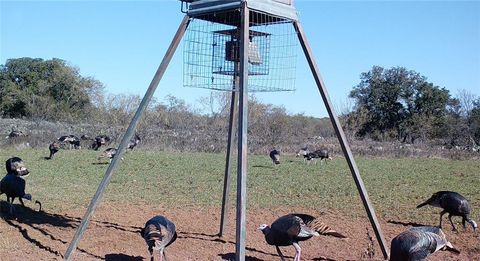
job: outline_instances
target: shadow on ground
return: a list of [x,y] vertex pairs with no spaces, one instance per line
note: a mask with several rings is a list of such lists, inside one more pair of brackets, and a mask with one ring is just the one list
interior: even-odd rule
[[[223,258],[221,259],[223,260],[234,261],[235,259],[235,253],[228,253],[226,254],[219,254],[219,257]],[[257,259],[259,258],[249,256],[245,256],[245,260],[248,261],[264,261],[261,259]]]
[[336,261],[336,259],[332,259],[325,257],[317,257],[319,258],[315,258],[311,260],[318,261]]
[[274,169],[274,167],[272,166],[258,165],[254,165],[251,167],[258,168],[263,168],[270,169]]
[[412,222],[407,222],[391,220],[388,220],[387,223],[396,224],[396,225],[409,226],[417,227],[420,226],[428,226],[430,225],[423,224]]
[[[58,257],[63,258],[63,254],[59,251],[45,244],[33,235],[32,231],[37,231],[49,239],[47,240],[59,242],[65,245],[71,243],[41,226],[48,225],[53,227],[66,228],[76,230],[82,219],[79,217],[75,217],[50,213],[43,211],[37,211],[30,208],[28,202],[26,207],[15,204],[15,212],[10,215],[9,212],[9,204],[3,200],[0,204],[0,217],[10,226],[17,229],[22,236],[24,238],[35,246],[42,250],[46,251]],[[111,222],[91,220],[91,223],[98,226],[120,230],[133,233],[139,233],[141,227],[127,226]],[[137,257],[132,257],[128,259],[121,254],[111,254],[123,259],[108,259],[111,260],[144,260]],[[94,254],[80,248],[77,248],[78,251],[98,259],[105,259],[102,257]]]
[[105,255],[105,260],[108,261],[140,261],[144,260],[144,258],[140,256],[132,256],[119,253],[111,253],[113,254],[109,254]]
[[[180,238],[187,238],[201,240],[209,241],[214,242],[218,242],[227,244],[231,244],[235,245],[236,243],[232,241],[225,240],[219,237],[218,234],[207,234],[203,233],[187,232],[177,232],[179,236],[177,237]],[[250,247],[246,247],[246,250],[263,254],[271,256],[276,256],[278,255],[270,253]],[[259,260],[257,259],[250,259],[253,260]]]

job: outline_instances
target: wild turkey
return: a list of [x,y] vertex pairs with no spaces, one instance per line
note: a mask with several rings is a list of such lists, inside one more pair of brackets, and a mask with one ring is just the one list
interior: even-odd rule
[[316,150],[315,152],[317,156],[320,160],[324,160],[326,161],[328,159],[332,159],[329,155],[329,154],[328,150],[324,149],[319,149],[321,150]]
[[[26,183],[23,177],[26,177],[29,173],[21,159],[17,157],[13,157],[6,161],[6,166],[7,174],[0,182],[0,195],[5,193],[7,197],[7,201],[10,206],[9,214],[13,214],[14,208],[13,203],[14,199],[18,197],[21,204],[25,207],[23,199],[32,200],[32,196],[30,194],[26,194],[25,191]],[[39,212],[41,210],[41,204],[38,200],[34,202],[40,206]]]
[[[109,158],[110,163],[113,158],[117,153],[117,149],[115,148],[107,148],[107,149],[103,151],[100,155],[98,159],[100,160],[102,158]],[[123,158],[122,159],[123,161]]]
[[271,227],[266,224],[262,224],[259,228],[263,233],[268,244],[270,245],[274,245],[282,261],[286,260],[278,246],[286,246],[293,245],[296,251],[294,261],[300,261],[301,249],[299,245],[299,241],[303,241],[309,239],[313,236],[326,235],[342,238],[347,238],[343,235],[330,228],[311,215],[303,214],[289,214],[279,218],[272,223]]
[[102,145],[108,145],[111,140],[111,138],[109,136],[105,135],[99,135],[97,136],[96,136],[93,145],[92,143],[92,147],[94,150],[98,150]]
[[82,148],[81,147],[80,139],[77,136],[73,135],[65,135],[67,136],[62,136],[58,138],[58,142],[59,141],[63,143],[69,144],[70,148],[73,146],[73,148],[78,149]]
[[305,148],[301,148],[298,152],[297,150],[296,157],[298,157],[302,156],[304,158],[304,162],[305,162],[307,158],[306,155],[310,153],[311,153],[308,149],[307,147],[303,147]]
[[269,155],[272,160],[274,164],[280,164],[280,151],[279,151],[275,149],[273,149],[270,153]]
[[133,150],[138,144],[141,140],[141,139],[136,133],[135,135],[129,142],[127,148],[131,150]]
[[450,191],[440,191],[435,193],[426,201],[417,206],[418,209],[426,205],[430,205],[436,207],[442,208],[443,210],[440,214],[440,220],[439,227],[442,228],[442,218],[444,214],[448,213],[450,215],[448,217],[452,226],[455,232],[456,228],[452,221],[452,216],[458,216],[462,217],[462,223],[464,228],[466,229],[466,222],[470,223],[475,232],[477,226],[476,222],[469,217],[471,210],[470,206],[467,200],[463,196],[458,193]]
[[304,157],[304,162],[306,159],[308,164],[311,160],[313,160],[317,158],[317,157],[316,153],[312,152],[309,152],[305,154]]
[[166,259],[164,249],[175,241],[177,237],[176,229],[175,224],[165,217],[160,215],[159,215],[152,218],[146,222],[145,227],[141,231],[141,235],[144,239],[148,247],[150,254],[150,260],[153,261],[154,257],[153,250],[159,250],[160,254],[160,261]]
[[49,145],[49,149],[50,153],[49,157],[46,158],[48,159],[52,159],[55,153],[57,153],[60,149],[60,143],[59,143],[55,141]]
[[11,132],[5,137],[8,139],[10,139],[20,137],[26,136],[22,131],[16,130],[12,128]]
[[307,154],[303,156],[309,161],[317,159],[323,160],[329,160],[333,159],[329,156],[329,154],[328,150],[324,149],[320,149],[310,153],[307,153]]
[[402,261],[406,260],[410,261],[425,260],[430,255],[439,250],[446,250],[454,252],[458,254],[460,252],[452,246],[452,245],[446,238],[445,234],[440,228],[436,227],[423,226],[421,227],[414,227],[396,236],[391,242],[391,246],[390,261]]

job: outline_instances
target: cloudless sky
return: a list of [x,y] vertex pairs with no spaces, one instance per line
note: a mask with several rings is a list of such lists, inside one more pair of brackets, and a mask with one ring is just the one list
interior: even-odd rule
[[[466,90],[480,97],[480,1],[320,1],[294,0],[295,5],[332,100],[338,112],[344,110],[352,103],[347,101],[348,92],[360,81],[360,73],[369,71],[374,64],[387,68],[402,66],[426,76],[431,83],[449,89],[453,97],[461,90]],[[123,93],[143,96],[170,43],[183,15],[180,11],[180,2],[176,0],[126,1],[20,1],[0,0],[0,64],[5,64],[7,59],[25,57],[49,59],[60,58],[79,68],[82,76],[91,76],[105,84],[107,93]],[[285,106],[288,112],[323,117],[327,114],[303,54],[299,45],[298,49],[296,91],[255,94],[262,102]],[[161,102],[166,95],[173,95],[196,107],[200,98],[210,95],[210,91],[205,89],[186,88],[182,86],[183,63],[182,44],[175,55],[154,96]]]

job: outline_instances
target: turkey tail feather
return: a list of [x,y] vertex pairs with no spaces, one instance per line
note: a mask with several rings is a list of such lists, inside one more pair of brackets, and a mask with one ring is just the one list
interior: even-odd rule
[[342,238],[346,238],[348,237],[332,229],[328,226],[322,222],[318,220],[314,220],[308,223],[310,223],[309,225],[317,232],[322,235],[334,236],[335,237]]

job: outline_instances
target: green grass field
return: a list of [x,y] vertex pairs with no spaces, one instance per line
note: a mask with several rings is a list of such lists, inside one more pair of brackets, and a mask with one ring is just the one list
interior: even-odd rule
[[[136,151],[127,153],[114,175],[102,200],[122,204],[133,204],[140,203],[149,205],[178,206],[204,206],[221,205],[225,159],[223,154],[157,152],[150,151]],[[378,216],[384,219],[416,219],[421,215],[432,215],[440,210],[431,208],[420,211],[415,211],[415,206],[429,197],[434,192],[441,190],[451,190],[459,192],[470,200],[473,210],[473,218],[480,221],[480,160],[466,160],[462,161],[427,158],[418,159],[406,158],[393,159],[383,158],[357,158],[357,163]],[[250,155],[248,160],[247,199],[249,207],[264,208],[306,208],[329,212],[337,212],[353,217],[366,215],[345,160],[339,157],[327,164],[305,164],[302,159],[284,156],[280,165],[274,166],[266,155]],[[43,203],[44,208],[52,212],[87,206],[103,176],[108,165],[100,163],[97,159],[99,152],[90,150],[61,150],[52,161],[43,159],[48,155],[48,150],[0,150],[2,162],[12,156],[19,156],[25,161],[31,173],[27,180],[27,192]],[[235,189],[231,190],[231,203],[235,201]],[[232,185],[236,185],[234,162]]]

